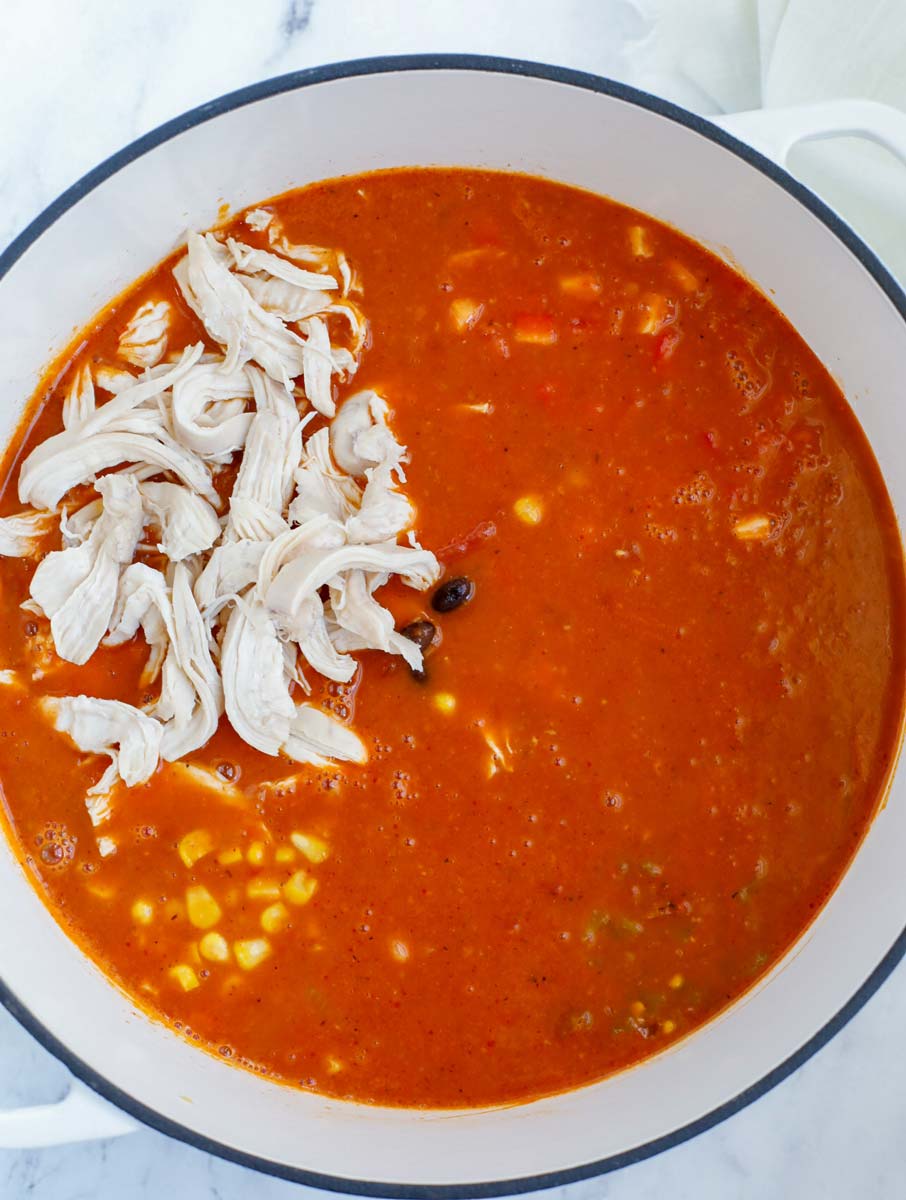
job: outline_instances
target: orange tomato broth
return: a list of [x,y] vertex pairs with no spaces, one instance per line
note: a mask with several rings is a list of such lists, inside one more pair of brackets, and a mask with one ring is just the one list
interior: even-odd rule
[[[22,691],[0,687],[3,797],[10,829],[32,879],[65,929],[138,1004],[207,1048],[275,1079],[335,1096],[397,1105],[460,1106],[515,1101],[578,1086],[640,1061],[694,1029],[738,997],[790,946],[829,896],[867,829],[895,755],[903,705],[904,581],[899,531],[873,455],[837,385],[770,301],[724,263],[674,230],[600,197],[534,178],[467,170],[401,170],[322,183],[271,201],[291,240],[341,247],[359,273],[372,337],[358,374],[338,396],[373,386],[390,400],[394,432],[409,447],[408,486],[421,542],[476,585],[470,604],[438,616],[425,595],[390,585],[382,595],[401,625],[427,615],[442,631],[420,684],[399,659],[367,652],[352,686],[315,684],[314,699],[350,719],[371,750],[368,764],[318,770],[267,757],[243,744],[226,724],[191,761],[233,773],[238,796],[229,802],[164,768],[146,785],[121,793],[105,832],[120,842],[115,855],[100,858],[83,800],[107,760],[82,756],[36,711],[35,695],[84,693],[143,703],[136,681],[147,653],[144,642],[99,651],[83,669],[46,657],[47,623],[20,610],[34,563],[0,559],[0,666],[45,673]],[[116,335],[141,299],[167,297],[180,313],[171,349],[203,336],[170,278],[171,259],[114,304],[46,377],[19,451],[59,429],[66,380],[85,356],[115,363]],[[203,959],[186,912],[186,887],[205,885],[222,911],[216,927],[229,943],[262,937],[261,915],[300,867],[318,888],[270,938],[271,955],[252,969]],[[209,832],[213,849],[188,868],[178,842],[195,829]],[[329,856],[313,864],[291,846],[293,831],[321,838]],[[0,511],[18,510],[11,456]],[[170,969],[188,963],[199,985],[185,992]],[[243,226],[242,240],[267,245]]]

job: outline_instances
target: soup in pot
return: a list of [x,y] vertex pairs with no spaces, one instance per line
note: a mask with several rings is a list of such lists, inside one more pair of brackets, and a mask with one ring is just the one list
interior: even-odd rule
[[53,914],[98,965],[144,1009],[214,1053],[279,1081],[356,1101],[439,1108],[519,1101],[589,1083],[661,1051],[741,996],[802,933],[835,887],[877,810],[896,751],[903,704],[903,564],[897,523],[870,448],[836,383],[770,301],[724,262],[669,227],[602,198],[538,179],[481,171],[424,169],[343,178],[272,199],[187,244],[103,311],[49,370],[5,459],[0,507],[0,780],[10,838]]

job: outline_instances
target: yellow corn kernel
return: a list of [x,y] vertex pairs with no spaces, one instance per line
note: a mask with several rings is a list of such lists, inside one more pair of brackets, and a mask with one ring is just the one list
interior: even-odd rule
[[688,293],[692,293],[698,290],[698,280],[696,276],[677,260],[671,260],[668,266],[669,271],[681,288]]
[[410,957],[410,951],[408,945],[400,939],[394,939],[390,945],[390,951],[393,958],[400,963],[408,961]]
[[328,1073],[332,1075],[340,1072],[343,1068],[342,1062],[333,1056],[327,1056],[325,1063]]
[[222,913],[219,905],[205,886],[201,885],[196,885],[186,889],[186,910],[190,923],[198,928],[207,929],[213,926],[220,920]]
[[138,899],[132,904],[131,913],[133,919],[137,924],[146,925],[150,924],[154,915],[154,907],[152,903],[143,899]]
[[103,900],[109,900],[114,898],[117,890],[115,886],[108,883],[98,883],[90,882],[85,884],[85,890],[96,897]]
[[592,300],[599,296],[602,290],[600,280],[592,273],[578,273],[580,274],[564,275],[559,277],[559,286],[562,293],[581,299]]
[[280,900],[266,907],[261,914],[260,921],[263,930],[267,933],[276,933],[282,930],[289,920],[289,911]]
[[641,258],[650,257],[652,253],[650,242],[647,229],[640,225],[633,225],[628,230],[630,248],[633,255]]
[[678,973],[672,976],[668,982],[668,986],[672,989],[676,990],[682,987],[684,982],[684,977]]
[[168,973],[171,978],[186,992],[193,990],[199,986],[199,980],[195,971],[192,967],[187,964],[181,963],[170,968]]
[[658,332],[665,323],[668,316],[668,306],[665,296],[655,293],[648,293],[642,301],[642,311],[637,328],[639,333],[650,334]]
[[256,900],[271,900],[278,899],[280,895],[280,885],[275,879],[256,877],[248,881],[246,888],[246,894],[249,899]]
[[198,946],[194,943],[190,943],[187,949],[187,955],[188,959],[193,966],[197,967],[202,965],[202,961]]
[[456,709],[456,699],[451,693],[441,692],[434,695],[433,700],[435,707],[443,713],[450,714]]
[[252,865],[257,866],[263,865],[266,858],[266,845],[261,841],[255,841],[250,844],[246,854],[247,861]]
[[286,864],[294,861],[296,856],[295,851],[292,846],[288,846],[284,845],[277,848],[275,852],[275,861],[279,864]]
[[773,530],[771,519],[767,516],[762,514],[756,514],[740,519],[734,526],[733,531],[736,537],[742,540],[764,540],[770,537]]
[[240,940],[233,942],[233,951],[237,964],[244,970],[251,970],[265,960],[271,953],[271,946],[267,938],[253,938],[255,939]]
[[456,332],[464,333],[473,328],[480,318],[484,310],[484,305],[479,302],[469,299],[460,298],[452,301],[449,309],[451,321]]
[[233,847],[223,851],[217,855],[217,862],[222,865],[226,866],[233,865],[243,860],[243,853],[241,849],[237,847]]
[[672,1020],[669,1019],[662,1022],[660,1026],[661,1032],[667,1035],[672,1034],[676,1028],[676,1023]]
[[630,1012],[632,1016],[639,1018],[643,1016],[646,1010],[645,1004],[639,1000],[635,1000],[630,1005]]
[[209,830],[199,829],[186,834],[180,840],[178,844],[178,854],[187,868],[191,868],[196,862],[210,853],[213,848],[213,844]]
[[517,500],[512,507],[516,516],[525,523],[531,525],[538,525],[543,517],[543,505],[539,498],[532,496],[524,496]]
[[229,946],[223,935],[215,931],[204,933],[197,946],[202,957],[213,962],[226,962],[229,957]]
[[330,852],[327,843],[317,836],[295,831],[290,836],[294,846],[310,863],[317,864],[324,862],[328,857]]
[[298,869],[283,886],[283,896],[289,903],[300,906],[309,903],[317,888],[317,880],[308,875],[306,871]]

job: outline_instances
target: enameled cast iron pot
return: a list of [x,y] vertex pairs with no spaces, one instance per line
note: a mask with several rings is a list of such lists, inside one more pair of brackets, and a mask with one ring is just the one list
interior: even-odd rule
[[[590,189],[654,215],[727,257],[770,295],[841,384],[873,445],[897,510],[906,512],[906,410],[902,383],[906,349],[906,297],[854,232],[780,167],[715,125],[664,102],[592,76],[519,62],[452,56],[369,60],[316,69],[255,85],[196,110],[139,140],[81,180],[38,218],[0,258],[0,357],[4,375],[0,436],[6,442],[46,362],[100,306],[173,249],[187,229],[214,224],[223,199],[235,209],[291,188],[338,175],[402,165],[467,165],[529,172]],[[329,1188],[379,1195],[493,1195],[551,1185],[606,1171],[663,1150],[725,1118],[778,1082],[830,1038],[878,987],[906,950],[906,778],[901,771],[853,864],[820,916],[767,978],[701,1030],[639,1067],[559,1097],[493,1110],[445,1113],[382,1109],[343,1103],[275,1085],[211,1057],[142,1014],[66,939],[0,837],[0,1000],[80,1081],[60,1105],[1,1115],[0,1145],[29,1145],[129,1132],[135,1118],[187,1142],[267,1172]],[[842,103],[742,118],[736,129],[778,158],[796,139],[860,131],[906,157],[906,118],[877,104]]]

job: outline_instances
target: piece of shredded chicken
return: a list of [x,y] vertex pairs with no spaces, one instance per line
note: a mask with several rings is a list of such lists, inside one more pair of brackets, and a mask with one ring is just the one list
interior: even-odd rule
[[[290,242],[274,214],[258,208],[245,215],[248,229],[267,240],[267,250],[232,237],[191,234],[173,273],[184,299],[204,327],[206,342],[170,350],[172,307],[167,300],[148,300],[135,311],[119,335],[118,356],[131,366],[83,363],[75,370],[62,407],[63,430],[32,449],[19,470],[19,496],[31,509],[0,519],[0,555],[39,558],[25,608],[46,620],[57,656],[83,665],[101,644],[114,647],[141,635],[149,650],[140,685],[147,694],[142,708],[89,696],[47,697],[42,703],[51,722],[86,754],[108,755],[111,763],[85,798],[93,823],[103,822],[118,791],[147,781],[160,761],[177,762],[206,744],[224,712],[238,734],[260,752],[318,766],[367,760],[367,749],[350,725],[293,693],[312,691],[307,671],[348,683],[359,669],[354,653],[369,650],[398,655],[416,672],[422,665],[422,650],[399,632],[375,593],[394,575],[414,589],[428,589],[441,572],[435,556],[420,546],[414,533],[415,509],[404,492],[406,451],[393,435],[389,402],[375,391],[361,391],[337,407],[337,383],[352,379],[369,338],[367,318],[348,294],[362,290],[342,251]],[[39,556],[58,525],[62,547]],[[80,504],[67,498],[79,486]]]
[[119,337],[118,348],[119,356],[138,367],[149,368],[156,366],[163,357],[167,347],[167,336],[171,314],[171,305],[165,301],[156,302],[149,300],[139,307]]

